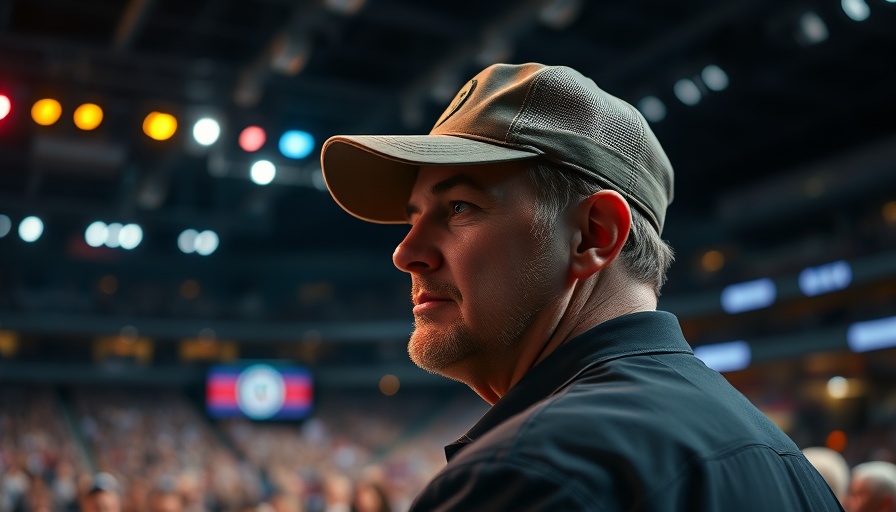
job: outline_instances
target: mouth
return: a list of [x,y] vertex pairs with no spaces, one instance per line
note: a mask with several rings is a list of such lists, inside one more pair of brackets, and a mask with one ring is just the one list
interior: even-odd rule
[[414,306],[413,311],[415,314],[431,310],[454,302],[450,297],[427,293],[421,293],[414,296],[413,299]]

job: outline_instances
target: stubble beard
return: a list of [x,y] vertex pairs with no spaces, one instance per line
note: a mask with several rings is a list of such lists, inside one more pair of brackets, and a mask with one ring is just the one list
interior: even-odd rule
[[[519,343],[526,329],[531,325],[536,314],[550,299],[545,282],[545,275],[548,271],[551,260],[545,238],[538,237],[538,249],[532,260],[519,272],[519,279],[515,284],[513,295],[516,303],[505,311],[500,303],[493,306],[493,321],[485,322],[482,328],[475,332],[461,319],[448,327],[441,327],[434,321],[422,315],[415,315],[414,329],[408,344],[408,352],[411,359],[417,366],[429,372],[448,376],[446,370],[464,360],[480,354],[487,358],[500,357],[498,353]],[[420,288],[449,297],[460,307],[463,298],[457,288],[447,283],[438,283],[424,277],[417,276],[412,285],[412,295]],[[500,290],[491,290],[481,295],[500,299],[503,295]],[[479,305],[480,308],[487,308],[487,305]]]

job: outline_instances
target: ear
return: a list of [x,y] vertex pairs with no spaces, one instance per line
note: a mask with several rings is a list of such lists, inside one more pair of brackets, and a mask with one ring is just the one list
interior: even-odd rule
[[601,190],[584,199],[575,210],[573,221],[577,230],[572,249],[571,271],[574,278],[586,279],[604,268],[617,257],[629,235],[631,224],[631,212],[628,203],[618,192],[610,190]]

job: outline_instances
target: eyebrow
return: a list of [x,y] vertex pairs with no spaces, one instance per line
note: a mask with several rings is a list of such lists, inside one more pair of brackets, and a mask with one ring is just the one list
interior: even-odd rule
[[[467,186],[475,190],[484,192],[485,190],[479,183],[470,176],[465,174],[456,174],[432,185],[430,189],[430,195],[437,195],[442,194],[458,186]],[[408,203],[406,210],[407,217],[410,218],[413,213],[417,213],[420,209]]]

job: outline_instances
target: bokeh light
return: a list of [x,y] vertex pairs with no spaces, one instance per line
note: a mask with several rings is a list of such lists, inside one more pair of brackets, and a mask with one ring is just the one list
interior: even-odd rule
[[194,125],[192,133],[195,141],[202,146],[209,146],[213,144],[219,139],[221,131],[220,124],[214,119],[206,117],[198,120]]
[[267,160],[259,160],[252,165],[250,172],[251,181],[259,185],[266,185],[272,182],[276,175],[276,168],[273,163]]
[[34,103],[31,110],[31,116],[35,123],[42,126],[49,126],[55,124],[61,116],[62,112],[61,104],[57,100],[50,98],[43,98]]
[[400,381],[396,376],[391,374],[387,374],[382,377],[379,382],[379,388],[381,392],[385,395],[390,396],[395,395],[398,391],[400,387]]
[[145,117],[143,124],[143,130],[146,135],[155,140],[162,141],[169,139],[174,135],[177,129],[177,120],[173,115],[156,111],[153,111]]
[[266,137],[266,133],[261,127],[255,126],[249,126],[240,133],[238,141],[240,147],[247,152],[255,152],[265,145]]
[[86,131],[94,130],[102,123],[104,115],[102,108],[96,104],[90,103],[86,103],[77,107],[73,115],[73,119],[76,126],[80,129]]
[[35,216],[29,216],[21,221],[18,231],[21,239],[26,242],[34,242],[40,238],[44,230],[44,225],[41,219]]
[[285,157],[293,159],[301,159],[306,157],[311,153],[314,148],[315,142],[314,137],[310,134],[306,132],[298,130],[289,130],[282,135],[279,142],[279,148],[281,152]]
[[8,96],[0,94],[0,120],[1,120],[7,117],[11,110],[11,102]]

